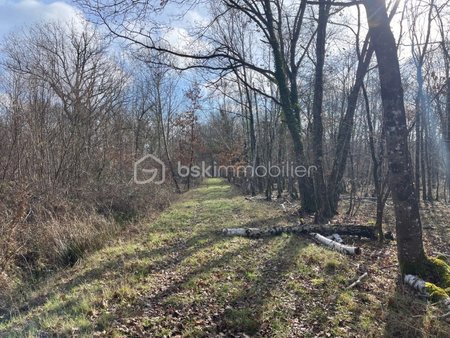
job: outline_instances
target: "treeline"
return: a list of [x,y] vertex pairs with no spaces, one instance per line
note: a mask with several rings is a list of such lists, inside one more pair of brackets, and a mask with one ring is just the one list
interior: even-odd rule
[[149,66],[130,55],[124,55],[90,25],[49,22],[34,25],[8,35],[1,45],[0,135],[0,270],[2,274],[2,289],[6,294],[17,284],[13,282],[20,275],[28,279],[44,274],[56,268],[74,264],[86,253],[103,245],[124,229],[165,208],[174,197],[174,192],[187,190],[194,182],[176,179],[159,184],[139,185],[133,181],[133,167],[136,160],[149,153],[154,154],[167,163],[180,161],[184,164],[191,162],[198,139],[195,112],[198,108],[199,88],[195,85],[183,91],[178,85],[178,78],[166,67]]
[[[319,8],[311,6],[305,9],[306,3],[278,8],[281,19],[275,23],[282,34],[274,40],[258,41],[257,36],[270,36],[271,29],[266,21],[258,17],[257,7],[250,7],[251,1],[225,3],[215,9],[214,44],[230,53],[225,56],[216,52],[203,56],[215,68],[225,59],[229,64],[222,66],[223,76],[212,85],[216,94],[216,113],[214,123],[220,123],[222,133],[213,137],[222,141],[219,163],[261,165],[282,165],[293,161],[306,166],[313,165],[319,167],[316,176],[297,180],[290,177],[232,178],[249,193],[265,193],[268,199],[287,191],[293,198],[301,198],[303,211],[316,213],[318,221],[326,221],[337,212],[339,199],[342,193],[353,196],[372,197],[377,200],[377,223],[380,223],[384,204],[388,196],[386,148],[384,139],[381,113],[383,109],[380,88],[380,82],[374,49],[360,13],[344,14],[343,7],[329,5]],[[409,147],[413,160],[416,194],[425,201],[447,200],[449,192],[449,140],[450,102],[448,21],[445,8],[434,1],[411,4],[389,3],[388,18],[396,29],[404,93]],[[283,14],[290,10],[303,18],[302,29],[311,34],[295,32],[295,19]],[[242,133],[236,138],[229,125],[231,118]],[[354,26],[347,23],[352,16],[356,19]],[[310,22],[311,15],[321,15]],[[276,53],[280,53],[280,61],[276,60]]]

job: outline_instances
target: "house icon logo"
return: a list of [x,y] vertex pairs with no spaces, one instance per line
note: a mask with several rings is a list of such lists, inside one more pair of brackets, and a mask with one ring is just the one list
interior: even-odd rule
[[151,154],[147,154],[138,160],[134,164],[134,182],[137,184],[146,184],[151,183],[159,185],[165,182],[165,166],[164,162],[157,157]]

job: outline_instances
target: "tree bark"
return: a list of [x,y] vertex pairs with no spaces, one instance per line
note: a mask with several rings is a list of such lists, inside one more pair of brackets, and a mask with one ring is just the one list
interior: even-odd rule
[[339,125],[337,141],[336,152],[331,173],[328,182],[328,189],[331,209],[335,213],[337,212],[339,197],[339,193],[338,188],[343,178],[348,156],[350,149],[350,143],[353,127],[354,115],[356,110],[358,97],[362,84],[373,54],[373,48],[369,45],[367,51],[360,58],[357,69],[355,82],[348,96],[347,108],[344,116]]
[[315,70],[314,93],[313,104],[312,108],[313,122],[312,127],[313,131],[312,140],[312,145],[314,157],[314,164],[317,169],[314,174],[314,186],[317,209],[315,221],[319,223],[330,219],[333,215],[330,205],[324,177],[323,158],[323,124],[322,117],[323,95],[323,71],[325,60],[325,54],[326,32],[330,6],[325,3],[325,0],[319,0],[319,10],[317,34],[316,47],[316,61]]
[[[277,37],[277,23],[271,9],[271,2],[268,0],[264,0],[264,6],[267,23],[267,29],[274,58],[275,76],[279,92],[279,96],[283,114],[285,118],[287,126],[293,142],[296,166],[306,165],[306,160],[303,143],[301,137],[301,125],[298,92],[295,74],[297,69],[291,69],[291,78],[287,73],[288,66],[285,59],[284,51],[280,43],[279,35]],[[317,208],[314,198],[314,190],[311,177],[298,177],[298,185],[302,208],[305,212],[315,212]],[[306,1],[302,0],[299,20],[301,20],[306,6]]]
[[423,245],[421,220],[420,219],[418,199],[414,187],[414,179],[410,155],[407,144],[408,135],[400,70],[395,40],[389,25],[389,21],[384,0],[366,0],[364,3],[366,10],[372,42],[377,57],[383,108],[383,126],[385,134],[389,172],[389,181],[393,200],[396,219],[397,247],[399,264],[402,274],[414,273],[427,261]]
[[367,122],[369,134],[369,146],[371,153],[372,163],[372,167],[376,198],[377,202],[376,213],[376,220],[375,227],[377,228],[379,241],[383,241],[384,238],[382,226],[382,222],[385,204],[388,196],[389,196],[389,191],[385,192],[383,182],[381,177],[382,175],[383,153],[384,153],[383,143],[381,140],[379,147],[379,156],[377,157],[376,153],[373,126],[370,111],[369,101],[367,93],[365,86],[362,86],[365,105]]
[[[347,106],[345,114],[339,125],[337,140],[336,151],[331,172],[328,181],[328,196],[330,200],[330,204],[333,214],[337,212],[339,197],[339,187],[342,181],[344,174],[350,149],[350,142],[353,128],[355,111],[356,111],[358,98],[360,90],[363,85],[364,78],[368,70],[374,51],[373,47],[370,43],[370,33],[365,38],[361,52],[358,52],[358,64],[356,72],[355,81],[349,94],[347,100]],[[398,0],[394,5],[389,15],[389,20],[391,20],[395,14],[399,4]],[[359,32],[358,35],[356,43],[359,43]],[[360,22],[358,13],[358,24]]]

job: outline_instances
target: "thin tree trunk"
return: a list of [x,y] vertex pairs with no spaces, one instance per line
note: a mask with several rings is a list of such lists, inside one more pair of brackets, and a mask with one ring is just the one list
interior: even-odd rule
[[[420,139],[421,131],[421,121],[420,106],[419,101],[420,103],[419,95],[417,95],[415,106],[416,104],[415,111],[415,132],[416,136],[415,147],[415,184],[416,196],[420,196],[420,172],[421,172],[420,168],[421,162],[420,163],[421,153],[421,137]],[[420,88],[420,83],[419,86]]]
[[375,146],[373,125],[370,113],[370,109],[368,96],[365,88],[363,85],[363,92],[365,104],[367,121],[369,132],[369,145],[371,153],[372,162],[373,168],[373,176],[377,203],[376,212],[376,226],[378,233],[378,237],[379,241],[383,241],[384,238],[382,226],[383,213],[384,211],[385,201],[383,198],[381,176],[382,157],[383,147],[382,143],[380,146],[380,156],[381,157],[377,158]]
[[316,168],[314,176],[314,183],[316,203],[318,208],[315,219],[316,223],[321,223],[327,220],[333,216],[329,201],[324,177],[323,158],[323,124],[322,117],[323,95],[323,71],[325,60],[325,54],[326,32],[330,6],[326,4],[325,0],[319,0],[319,11],[316,46],[316,61],[315,70],[314,95],[312,111],[313,119],[313,128],[312,145],[314,157],[314,164]]
[[[167,159],[169,168],[172,178],[177,193],[181,193],[181,190],[177,180],[175,171],[169,151],[168,146],[168,141],[169,133],[166,134],[164,127],[163,119],[163,115],[162,108],[160,92],[159,87],[157,88],[158,92],[158,108],[157,106],[158,112],[158,118],[160,125],[161,135],[163,139],[163,143],[164,147],[165,155]],[[169,131],[169,127],[168,125],[168,129]]]
[[[285,136],[285,126],[283,122],[281,122],[279,127],[278,136],[279,140],[277,156],[277,162],[279,167],[281,167],[283,163],[283,152],[286,147]],[[283,175],[278,175],[277,180],[277,198],[281,198],[283,193],[285,176],[284,178]],[[288,164],[286,163],[286,165],[290,165]]]

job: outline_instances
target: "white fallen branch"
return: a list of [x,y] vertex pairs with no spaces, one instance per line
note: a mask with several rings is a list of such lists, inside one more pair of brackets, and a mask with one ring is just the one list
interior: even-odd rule
[[350,255],[357,255],[361,253],[361,249],[359,247],[355,247],[341,244],[337,242],[327,238],[319,234],[315,233],[316,234],[311,234],[316,240],[325,245],[336,251]]
[[425,284],[426,282],[417,276],[416,276],[408,274],[404,276],[404,282],[410,286],[421,294],[427,297],[429,296],[426,290]]
[[364,274],[360,276],[357,280],[347,287],[347,289],[349,289],[353,288],[358,285],[365,279],[368,277],[368,273],[366,271]]
[[256,228],[227,228],[222,230],[223,234],[231,236],[237,235],[238,236],[250,236],[253,234],[251,233],[256,233],[260,231],[260,229]]
[[[298,227],[275,227],[263,229],[255,228],[226,228],[222,230],[223,235],[236,236],[243,236],[253,238],[259,238],[263,236],[272,236],[279,235],[285,233],[304,234],[305,230],[302,225]],[[309,233],[318,241],[336,251],[350,255],[357,255],[361,253],[361,249],[359,247],[355,247],[342,244],[338,242],[343,240],[338,234],[332,235],[337,241],[333,240],[316,233]]]
[[339,234],[335,233],[336,234],[333,234],[329,236],[326,237],[329,239],[330,239],[339,243],[343,243],[343,239],[341,238]]

